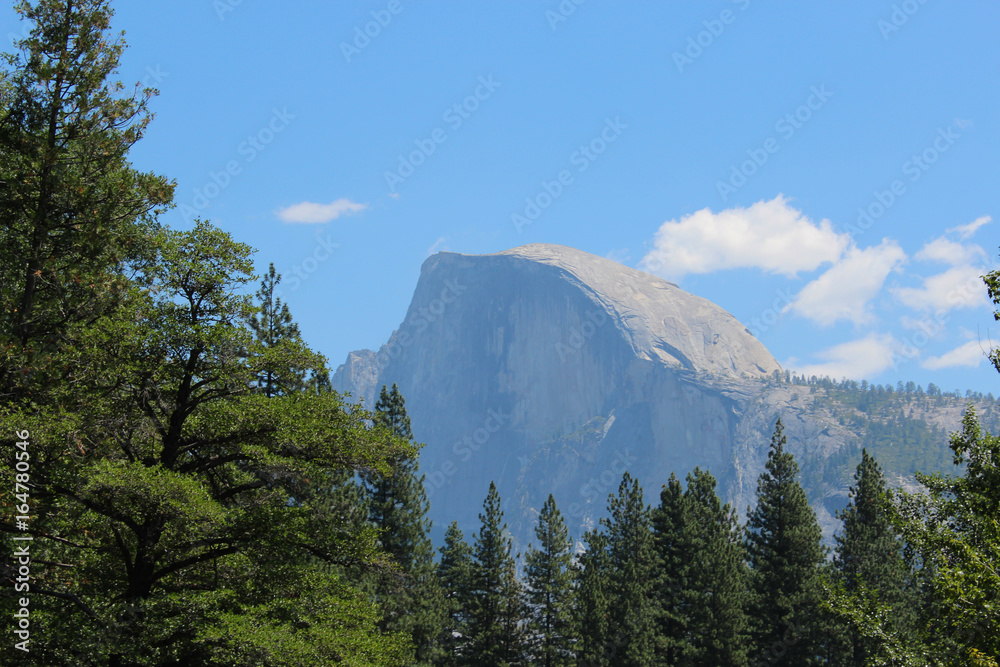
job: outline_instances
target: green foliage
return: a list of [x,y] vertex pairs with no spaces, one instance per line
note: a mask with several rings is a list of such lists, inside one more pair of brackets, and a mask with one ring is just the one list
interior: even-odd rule
[[[247,317],[247,323],[258,343],[269,350],[270,357],[257,374],[256,386],[265,396],[270,397],[301,391],[307,387],[306,377],[310,369],[300,366],[302,360],[297,358],[296,349],[302,342],[298,327],[294,322],[288,306],[274,293],[282,278],[271,263],[256,295],[257,309]],[[314,372],[325,374],[325,368]]]
[[772,439],[765,471],[758,480],[757,505],[748,514],[746,549],[751,572],[751,611],[754,660],[771,660],[770,664],[804,667],[821,663],[817,657],[823,654],[824,616],[821,601],[821,570],[825,557],[821,542],[821,532],[815,516],[797,479],[798,467],[792,454],[785,450],[786,440],[779,418]]
[[443,654],[436,664],[451,667],[466,664],[465,658],[469,651],[469,637],[475,580],[475,566],[471,547],[465,542],[463,534],[456,522],[452,522],[447,529],[441,550],[441,558],[437,568],[437,577],[444,596],[444,607],[446,618],[440,642]]
[[716,481],[711,474],[697,468],[687,476],[687,490],[682,493],[680,481],[673,475],[661,491],[661,505],[653,511],[653,531],[659,565],[655,591],[658,619],[657,656],[661,663],[682,666],[705,665],[734,666],[747,665],[748,623],[745,612],[747,576],[742,545],[742,533],[732,507],[722,505],[715,491]]
[[405,400],[399,391],[397,385],[393,383],[391,391],[387,391],[385,384],[381,389],[379,398],[375,406],[376,416],[379,422],[400,437],[407,440],[413,440],[410,420],[405,409]]
[[610,581],[609,621],[615,650],[615,663],[624,667],[638,667],[654,664],[655,625],[652,589],[656,573],[656,565],[649,507],[644,503],[642,490],[638,482],[625,472],[617,495],[610,494],[608,508],[609,518],[601,520],[607,535],[607,545]]
[[530,546],[526,555],[525,574],[530,613],[529,624],[529,635],[531,663],[548,667],[561,667],[573,664],[573,650],[577,644],[572,619],[574,599],[572,561],[572,541],[551,493],[539,514],[539,521],[535,531],[539,544],[537,549]]
[[[196,628],[209,628],[224,619],[226,597],[213,594],[228,589],[261,590],[256,582],[274,569],[301,566],[306,555],[332,563],[376,563],[381,559],[373,533],[345,533],[339,517],[318,511],[308,502],[288,506],[304,482],[327,471],[367,467],[387,469],[387,461],[413,453],[412,448],[382,428],[370,428],[370,413],[344,405],[335,393],[268,397],[251,389],[258,370],[270,360],[271,349],[259,344],[243,324],[252,307],[238,291],[250,280],[249,249],[203,222],[189,232],[161,232],[155,237],[156,259],[144,267],[120,308],[77,333],[83,344],[65,352],[60,361],[72,361],[71,381],[50,392],[52,404],[26,410],[7,404],[0,418],[5,433],[22,428],[33,432],[33,496],[38,502],[31,528],[47,558],[36,565],[37,593],[48,597],[47,608],[75,618],[83,630],[69,636],[40,631],[38,651],[84,650],[85,641],[113,621],[119,624],[118,644],[108,645],[108,657],[143,638],[157,637],[158,656],[195,655]],[[146,611],[126,622],[99,616],[102,603],[109,599]],[[293,351],[304,364],[317,358],[301,343]],[[235,609],[262,604],[268,600],[248,595]],[[150,631],[143,618],[158,618],[160,632]],[[199,606],[201,618],[187,614],[185,604]],[[243,568],[241,557],[260,563],[259,568]],[[7,460],[5,478],[10,479],[12,462]]]
[[[855,485],[850,488],[851,501],[846,509],[838,515],[843,521],[843,531],[835,537],[834,576],[844,594],[858,596],[868,596],[868,601],[861,603],[874,610],[884,608],[894,636],[905,637],[909,634],[919,604],[913,574],[903,557],[903,545],[897,530],[892,526],[886,481],[878,463],[864,450],[855,477]],[[844,652],[851,654],[849,664],[863,667],[878,655],[887,653],[853,627],[847,635],[849,648]]]
[[[28,37],[18,42],[19,54],[3,56],[7,66],[0,130],[0,280],[5,287],[0,298],[0,359],[2,395],[22,397],[44,389],[44,382],[59,374],[47,369],[47,356],[66,340],[71,324],[88,322],[113,308],[128,283],[123,273],[144,258],[149,233],[155,229],[155,217],[171,202],[173,187],[164,177],[134,171],[128,161],[129,150],[140,139],[151,117],[146,107],[153,89],[122,95],[123,85],[113,80],[124,45],[122,38],[109,40],[107,33],[112,13],[107,0],[47,1],[34,3],[18,2],[14,8],[33,25]],[[17,385],[17,376],[32,376],[31,386]]]
[[617,652],[610,616],[610,605],[612,593],[611,568],[606,535],[599,530],[590,530],[583,537],[585,550],[578,558],[575,578],[577,591],[575,616],[580,640],[577,653],[578,665],[595,666],[609,664]]
[[500,498],[492,481],[484,505],[484,513],[480,514],[481,528],[475,539],[472,597],[469,628],[470,632],[469,664],[485,667],[502,667],[521,664],[525,638],[523,624],[526,612],[521,586],[516,577],[514,558],[511,553],[511,542],[506,533],[506,525],[502,523],[503,513],[500,508]]
[[812,503],[823,502],[825,489],[841,487],[850,483],[863,448],[876,458],[889,478],[909,478],[918,471],[929,473],[950,471],[952,464],[948,433],[936,424],[934,417],[944,411],[961,411],[971,398],[977,408],[981,421],[989,431],[1000,430],[1000,407],[992,394],[984,396],[981,392],[943,392],[931,382],[925,393],[914,383],[900,383],[898,388],[848,380],[836,381],[826,378],[791,377],[792,385],[807,385],[810,389],[810,410],[818,414],[827,414],[858,436],[839,452],[827,457],[809,456],[808,448],[800,461],[802,485],[808,489]]
[[314,568],[283,569],[281,579],[263,595],[256,595],[231,611],[220,614],[217,621],[198,633],[195,643],[210,665],[254,665],[259,667],[338,664],[378,667],[389,664],[408,665],[411,653],[406,635],[385,635],[376,626],[378,611],[373,603],[345,584],[336,575],[317,572]]
[[[375,596],[386,615],[382,624],[386,630],[407,632],[413,639],[419,665],[441,657],[439,642],[445,619],[444,599],[435,574],[433,546],[429,537],[431,523],[427,516],[429,506],[416,456],[395,459],[388,473],[370,469],[361,472],[370,522],[378,529],[381,548],[392,560],[397,569],[379,573],[374,582]],[[402,440],[413,440],[403,397],[394,383],[390,393],[384,385],[374,411],[376,422]]]
[[893,522],[901,532],[908,551],[922,566],[923,582],[928,591],[927,607],[921,620],[920,639],[925,648],[943,664],[996,664],[1000,657],[1000,574],[997,567],[1000,556],[1000,438],[982,431],[971,407],[963,419],[962,430],[951,437],[955,465],[965,465],[962,476],[918,475],[925,492],[913,494],[898,492]]

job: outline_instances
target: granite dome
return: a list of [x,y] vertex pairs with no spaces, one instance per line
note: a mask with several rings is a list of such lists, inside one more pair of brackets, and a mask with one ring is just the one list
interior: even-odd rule
[[474,262],[492,258],[531,262],[552,267],[562,273],[559,278],[578,288],[606,311],[638,357],[697,372],[735,377],[767,375],[781,367],[761,343],[733,316],[712,302],[684,291],[675,284],[645,272],[626,267],[614,261],[565,246],[550,244],[529,244],[490,255],[465,255],[453,253],[440,253],[426,261],[423,271],[429,271],[449,262]]

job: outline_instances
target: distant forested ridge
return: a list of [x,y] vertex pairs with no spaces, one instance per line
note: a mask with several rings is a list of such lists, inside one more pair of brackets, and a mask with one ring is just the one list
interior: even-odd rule
[[[540,507],[527,549],[514,549],[497,485],[489,483],[473,534],[451,522],[440,545],[432,544],[427,487],[404,396],[396,384],[382,386],[371,411],[347,402],[333,389],[326,359],[307,344],[279,292],[279,272],[253,273],[253,250],[205,220],[175,231],[158,220],[173,203],[173,180],[134,169],[127,157],[151,120],[146,104],[155,90],[126,91],[114,78],[125,41],[112,32],[108,0],[40,0],[15,6],[31,27],[0,74],[0,540],[5,554],[0,570],[0,665],[203,666],[613,665],[962,666],[998,667],[1000,656],[1000,442],[994,397],[776,375],[772,386],[789,403],[810,403],[835,425],[857,428],[857,443],[825,461],[808,455],[810,443],[793,442],[776,418],[751,508],[722,503],[712,473],[699,467],[645,489],[628,469],[602,494],[606,512],[581,534],[571,534],[554,493]],[[850,485],[837,509],[842,525],[830,549],[825,543],[807,481]],[[1000,304],[1000,272],[984,276],[993,304]],[[946,436],[939,419],[964,411],[959,430]],[[909,491],[891,489],[914,465],[920,468]]]

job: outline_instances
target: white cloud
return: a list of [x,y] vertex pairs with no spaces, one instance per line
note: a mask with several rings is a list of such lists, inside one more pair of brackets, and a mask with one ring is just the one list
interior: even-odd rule
[[956,266],[944,272],[924,279],[922,288],[896,288],[891,291],[901,303],[914,309],[924,311],[946,312],[956,308],[974,308],[989,303],[986,288],[981,278],[982,269],[970,266]]
[[327,204],[308,202],[302,202],[279,210],[277,214],[282,221],[290,223],[319,224],[329,222],[344,215],[348,215],[365,210],[367,205],[353,202],[346,198],[342,198]]
[[962,366],[969,367],[977,367],[986,359],[988,351],[984,345],[978,340],[972,340],[938,357],[930,357],[921,364],[923,368],[931,370],[939,370],[947,368]]
[[955,266],[967,264],[984,257],[986,253],[981,246],[974,244],[962,244],[941,237],[926,244],[913,258],[924,261],[935,261]]
[[979,228],[991,222],[992,218],[989,216],[982,216],[972,222],[965,225],[961,225],[947,229],[946,233],[958,233],[960,240],[965,240],[972,236]]
[[864,338],[839,344],[819,352],[816,356],[826,361],[822,363],[801,365],[793,359],[781,365],[799,374],[807,376],[829,376],[835,379],[843,378],[856,379],[874,376],[890,367],[894,358],[894,351],[897,346],[892,336],[885,334],[872,334]]
[[785,197],[780,194],[772,200],[757,202],[749,207],[725,209],[717,214],[706,208],[675,221],[664,222],[656,233],[652,250],[641,260],[640,267],[664,276],[678,278],[688,273],[706,273],[721,269],[754,268],[791,277],[802,271],[814,270],[824,263],[835,262],[849,245],[849,235],[836,233],[828,220],[814,222],[789,205]]
[[806,285],[784,310],[796,312],[822,325],[830,325],[842,319],[846,319],[856,324],[862,324],[873,318],[867,304],[879,294],[889,273],[905,261],[906,255],[895,241],[886,239],[878,246],[862,249],[853,246],[842,259],[816,279]]

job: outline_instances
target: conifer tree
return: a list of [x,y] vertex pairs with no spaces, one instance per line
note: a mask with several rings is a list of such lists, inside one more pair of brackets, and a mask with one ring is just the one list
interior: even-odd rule
[[691,513],[685,500],[682,485],[673,472],[661,491],[659,507],[654,509],[651,516],[658,567],[653,595],[656,601],[657,634],[656,641],[656,652],[659,663],[672,665],[681,663],[691,651],[692,647],[688,640],[685,591],[690,588],[686,579],[688,565],[685,561],[689,556],[689,550],[685,540],[691,541]]
[[526,615],[522,589],[516,577],[515,562],[511,552],[511,540],[507,535],[496,484],[492,482],[484,505],[484,513],[480,514],[481,528],[475,539],[474,554],[474,580],[470,630],[471,646],[470,654],[471,664],[483,667],[496,667],[521,664],[524,645],[523,621]]
[[[869,597],[890,611],[889,618],[895,635],[905,640],[913,623],[918,604],[912,573],[903,556],[903,545],[899,534],[892,524],[887,485],[882,470],[873,457],[865,449],[854,477],[855,483],[850,489],[850,504],[837,516],[843,520],[843,530],[835,536],[836,544],[834,562],[835,577],[848,595]],[[853,666],[864,667],[876,657],[877,651],[873,643],[856,632],[847,632],[848,646],[845,663]]]
[[684,667],[698,665],[741,666],[747,664],[746,576],[740,530],[733,509],[722,505],[715,491],[716,481],[710,473],[696,468],[687,478],[687,491],[682,494],[679,480],[673,474],[661,493],[661,504],[653,513],[655,542],[660,565],[656,590],[658,618],[657,654],[662,663]]
[[584,534],[585,551],[578,557],[575,574],[576,582],[576,632],[579,637],[579,644],[576,653],[578,666],[583,667],[593,667],[610,664],[614,648],[610,623],[610,604],[611,588],[610,565],[606,536],[600,530],[591,530]]
[[271,360],[258,370],[257,388],[267,397],[271,397],[301,390],[306,386],[307,369],[288,363],[283,353],[289,343],[299,343],[302,339],[297,325],[293,319],[288,306],[275,293],[281,278],[271,262],[267,273],[263,278],[255,297],[259,308],[247,318],[247,323],[261,345],[271,351]]
[[571,614],[574,601],[572,562],[572,545],[567,528],[556,505],[554,497],[550,494],[539,515],[539,522],[535,532],[540,546],[536,549],[530,545],[526,558],[525,576],[530,608],[529,632],[531,663],[547,667],[560,667],[573,664],[572,652],[576,644]]
[[464,535],[454,520],[448,527],[441,550],[441,558],[437,568],[437,578],[444,597],[443,606],[446,616],[440,641],[441,653],[438,663],[444,667],[455,667],[469,663],[464,660],[468,655],[472,600],[472,590],[474,583],[474,561],[471,547],[465,542]]
[[824,559],[820,528],[803,489],[797,480],[798,467],[792,454],[785,449],[787,442],[780,419],[776,422],[765,470],[758,479],[757,506],[749,511],[746,542],[747,555],[751,570],[751,610],[753,646],[753,661],[790,667],[805,667],[821,664],[818,657],[824,653],[821,571]]
[[613,635],[613,642],[616,652],[615,663],[624,667],[641,667],[654,664],[655,629],[652,590],[656,567],[649,507],[644,503],[642,490],[638,482],[625,472],[617,495],[610,495],[608,508],[610,517],[601,521],[607,533],[611,584],[609,620]]
[[[423,664],[437,656],[439,638],[445,620],[443,599],[435,574],[433,547],[430,538],[431,522],[427,517],[429,504],[419,471],[418,460],[416,456],[395,461],[391,472],[387,475],[375,470],[363,471],[370,521],[379,529],[381,546],[398,567],[398,575],[392,572],[383,573],[376,585],[376,594],[385,612],[384,627],[388,630],[404,630],[412,636],[417,650],[418,664]],[[394,383],[390,392],[384,385],[375,408],[376,421],[398,437],[411,442],[413,436],[403,397]]]
[[158,215],[170,205],[175,184],[164,177],[135,170],[129,162],[129,151],[141,138],[152,117],[147,108],[155,89],[134,90],[128,95],[115,77],[125,45],[123,36],[109,34],[113,12],[107,0],[79,0],[75,2],[16,2],[15,8],[32,26],[27,37],[14,43],[19,53],[1,56],[7,67],[1,75],[3,108],[0,117],[0,286],[0,396],[36,399],[66,375],[55,351],[74,343],[76,325],[84,325],[115,309],[129,288],[128,273],[149,259]]
[[[171,202],[172,182],[132,169],[127,154],[146,129],[148,90],[129,95],[112,79],[125,43],[110,31],[111,9],[108,0],[37,0],[14,3],[31,28],[0,76],[0,374],[0,448],[12,452],[15,429],[31,431],[32,547],[45,557],[32,560],[30,661],[36,664],[168,664],[411,665],[407,638],[379,631],[375,607],[333,573],[310,561],[376,560],[375,541],[334,531],[340,520],[304,503],[289,503],[289,485],[331,471],[387,467],[387,461],[414,453],[409,445],[369,427],[371,414],[333,395],[265,397],[249,390],[275,353],[259,343],[245,322],[251,310],[245,288],[253,279],[249,248],[200,220],[187,232],[172,232],[159,226],[156,214]],[[320,356],[299,343],[289,355],[306,364],[319,365]],[[13,458],[1,457],[0,477],[13,475]],[[0,596],[5,617],[12,597]]]

